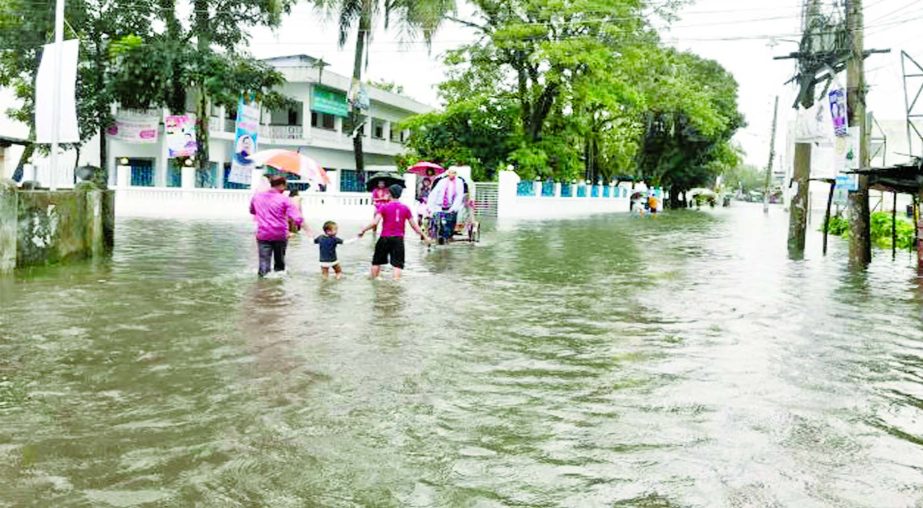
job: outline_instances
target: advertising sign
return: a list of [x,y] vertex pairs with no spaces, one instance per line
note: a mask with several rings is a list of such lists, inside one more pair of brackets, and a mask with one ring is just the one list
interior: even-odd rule
[[145,144],[153,144],[158,142],[159,116],[143,114],[135,114],[125,111],[121,111],[116,116],[114,124],[107,129],[107,134],[110,138],[130,143]]
[[241,184],[251,184],[254,165],[250,158],[257,150],[258,134],[260,115],[260,107],[255,103],[247,103],[242,99],[240,99],[237,112],[234,152],[228,177],[229,182]]
[[359,80],[353,79],[349,95],[349,102],[355,107],[364,110],[368,110],[370,107],[370,101],[368,91],[365,85],[361,84]]
[[342,117],[347,117],[349,113],[348,103],[346,94],[338,91],[315,85],[312,89],[311,105],[311,109],[316,112],[329,114]]
[[197,149],[195,119],[195,115],[167,115],[164,120],[165,132],[169,158],[188,157],[192,157],[196,155]]
[[839,88],[829,92],[828,96],[830,105],[830,109],[835,135],[839,137],[843,137],[848,136],[847,104],[846,93],[844,89]]
[[845,174],[836,176],[836,190],[844,190],[850,192],[854,192],[858,190],[858,175],[854,174]]

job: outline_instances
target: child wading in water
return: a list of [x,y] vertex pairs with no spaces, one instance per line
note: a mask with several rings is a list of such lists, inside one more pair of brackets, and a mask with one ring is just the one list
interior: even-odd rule
[[393,279],[400,280],[405,261],[404,240],[405,225],[407,224],[429,244],[430,240],[417,224],[409,207],[398,201],[403,190],[399,184],[391,185],[389,189],[392,200],[380,206],[377,211],[374,221],[363,229],[359,234],[360,239],[367,231],[376,229],[378,225],[382,224],[381,235],[377,242],[372,262],[371,275],[373,279],[378,278],[383,265],[390,263],[394,269]]
[[325,279],[329,278],[329,273],[331,268],[335,271],[335,279],[339,280],[342,276],[342,269],[337,256],[337,246],[343,244],[343,240],[336,236],[338,231],[338,227],[336,223],[332,221],[326,221],[323,226],[324,234],[316,237],[314,243],[319,245],[320,255],[320,261],[322,276]]

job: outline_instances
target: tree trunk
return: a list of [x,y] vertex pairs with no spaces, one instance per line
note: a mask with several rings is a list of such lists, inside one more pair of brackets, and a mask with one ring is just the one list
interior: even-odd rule
[[[35,151],[35,143],[30,143],[25,146],[23,152],[17,165],[13,173],[13,181],[21,182],[25,179],[24,170],[24,166],[33,155]],[[34,138],[34,128],[32,131],[30,138]]]
[[[104,184],[108,185],[108,166],[107,161],[108,157],[107,134],[107,129],[111,120],[110,115],[111,115],[110,104],[102,104],[97,111],[97,115],[99,119],[99,166],[101,170],[100,178]],[[97,40],[95,56],[96,62],[97,80],[101,87],[104,82],[106,70],[105,66],[107,61],[102,50],[101,43]],[[78,153],[78,164],[79,162],[79,151]]]
[[[196,110],[196,136],[197,146],[196,165],[199,169],[206,170],[209,164],[209,98],[203,81],[199,86]],[[210,29],[209,2],[205,0],[194,0],[195,18],[194,29],[197,40],[197,48],[200,58],[209,53],[211,44]]]
[[[367,43],[369,39],[369,31],[371,27],[371,4],[368,0],[363,5],[363,11],[360,16],[354,57],[353,82],[361,87],[363,70]],[[359,106],[358,100],[354,100],[351,110],[349,126],[353,139],[354,154],[356,170],[360,172],[364,170],[363,136],[359,128],[363,120],[362,112]],[[371,129],[371,125],[366,126]]]
[[[165,101],[171,113],[181,114],[186,112],[184,110],[186,102],[186,88],[181,80],[179,79],[180,69],[178,68],[177,55],[172,52],[168,56],[168,64],[173,74],[173,78],[165,91]],[[167,40],[175,44],[180,45],[183,38],[182,28],[175,12],[175,0],[159,0],[159,8],[165,20]],[[179,51],[178,46],[175,51]]]

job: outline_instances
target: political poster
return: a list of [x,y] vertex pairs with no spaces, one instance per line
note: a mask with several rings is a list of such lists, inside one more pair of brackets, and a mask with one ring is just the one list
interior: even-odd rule
[[164,120],[166,141],[168,150],[168,158],[189,157],[195,157],[197,150],[195,116],[190,114],[184,115],[167,115]]
[[848,125],[846,91],[842,88],[838,88],[828,93],[831,116],[835,135],[839,137],[845,137],[849,135]]
[[110,138],[129,143],[144,144],[154,144],[158,142],[159,119],[157,115],[141,114],[133,113],[126,111],[120,111],[116,116],[114,123],[107,130],[107,134]]
[[257,150],[260,109],[256,103],[246,103],[242,98],[238,104],[234,150],[230,171],[228,175],[228,182],[247,185],[251,184],[254,166],[250,158]]

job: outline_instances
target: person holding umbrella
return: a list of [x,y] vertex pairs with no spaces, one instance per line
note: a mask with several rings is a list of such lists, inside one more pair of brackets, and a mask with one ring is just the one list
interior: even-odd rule
[[433,187],[435,178],[445,173],[446,169],[436,163],[425,161],[420,161],[407,169],[407,173],[414,174],[420,177],[420,182],[417,191],[418,210],[417,215],[418,223],[423,226],[424,215],[429,217],[428,208],[428,199]]
[[[389,187],[396,184],[403,188],[405,184],[402,178],[396,177],[388,173],[376,173],[366,181],[366,187],[372,196],[372,203],[374,208],[373,219],[378,212],[381,206],[392,200],[392,195],[389,191]],[[373,229],[373,234],[377,234],[377,227]]]
[[270,272],[270,268],[275,272],[283,272],[285,268],[285,256],[288,242],[289,224],[289,218],[299,230],[304,223],[301,213],[284,193],[287,186],[287,181],[285,177],[277,175],[269,179],[270,189],[256,194],[252,197],[250,205],[250,212],[254,217],[257,224],[256,238],[258,247],[259,261],[258,275],[262,278]]

